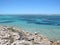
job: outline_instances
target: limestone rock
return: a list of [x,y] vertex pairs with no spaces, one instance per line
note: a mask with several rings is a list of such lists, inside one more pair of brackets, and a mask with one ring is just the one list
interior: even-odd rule
[[0,45],[60,45],[60,41],[56,41],[52,43],[52,42],[48,40],[48,38],[41,35],[37,33],[32,34],[28,32],[23,31],[19,29],[14,28],[12,27],[13,28],[9,27],[11,28],[5,26],[4,28],[4,26],[0,26]]
[[33,45],[33,43],[28,41],[22,40],[18,40],[14,42],[10,45]]

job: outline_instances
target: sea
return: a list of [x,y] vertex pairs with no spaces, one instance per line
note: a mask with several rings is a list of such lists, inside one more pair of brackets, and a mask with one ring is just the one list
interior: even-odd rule
[[51,40],[60,40],[60,15],[0,15],[0,25],[4,26],[8,26],[20,28],[20,30],[23,30],[31,33],[35,33],[36,32],[43,35],[44,36],[48,37],[50,41]]

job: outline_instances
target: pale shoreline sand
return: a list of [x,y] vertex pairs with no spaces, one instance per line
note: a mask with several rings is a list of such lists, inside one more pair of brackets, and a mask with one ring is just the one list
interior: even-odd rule
[[[7,45],[8,44],[8,45],[13,45],[16,44],[16,45],[20,45],[21,44],[21,45],[27,44],[27,45],[60,45],[60,41],[58,40],[57,41],[50,41],[47,37],[44,37],[43,35],[39,34],[36,32],[32,34],[32,33],[27,32],[17,28],[17,27],[7,27],[7,26],[0,26],[0,42],[1,44],[4,45],[4,43]],[[5,42],[6,42],[6,43]]]

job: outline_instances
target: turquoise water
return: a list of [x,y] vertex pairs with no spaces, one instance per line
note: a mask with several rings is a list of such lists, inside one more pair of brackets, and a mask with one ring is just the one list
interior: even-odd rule
[[0,25],[9,26],[14,26],[19,28],[25,31],[31,32],[32,33],[37,32],[45,36],[46,36],[51,40],[60,40],[60,16],[49,16],[45,15],[47,16],[42,15],[44,16],[40,15],[28,15],[30,16],[26,15],[0,15]]

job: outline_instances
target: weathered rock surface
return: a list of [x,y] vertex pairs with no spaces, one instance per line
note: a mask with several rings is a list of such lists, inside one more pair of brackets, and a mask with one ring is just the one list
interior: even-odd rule
[[22,31],[19,29],[14,28],[12,27],[13,28],[9,27],[11,28],[8,27],[0,26],[0,45],[60,45],[60,41],[58,41],[52,42],[48,40],[48,38],[36,33],[34,34],[32,34],[28,32]]

